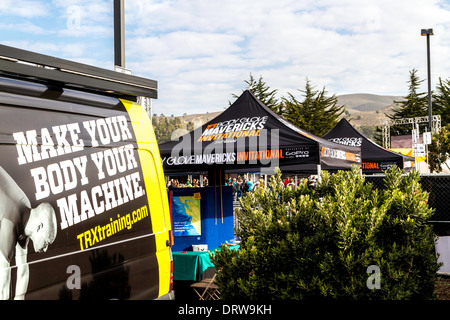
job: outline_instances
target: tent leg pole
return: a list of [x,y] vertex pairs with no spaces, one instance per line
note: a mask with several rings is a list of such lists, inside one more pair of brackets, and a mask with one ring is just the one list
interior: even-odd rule
[[216,175],[216,171],[214,171],[214,195],[215,193],[214,200],[214,208],[215,216],[214,214],[215,220],[215,225],[217,225],[217,190]]
[[221,209],[220,207],[221,211],[221,222],[223,225],[223,207],[222,190],[222,183],[221,174],[221,170],[219,170],[220,179],[219,177],[220,183],[220,201]]

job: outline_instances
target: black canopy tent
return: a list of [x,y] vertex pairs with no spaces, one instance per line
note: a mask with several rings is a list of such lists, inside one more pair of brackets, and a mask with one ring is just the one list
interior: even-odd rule
[[410,170],[414,165],[414,158],[400,154],[384,148],[375,143],[366,137],[353,127],[346,119],[342,118],[336,126],[322,137],[326,139],[343,145],[361,147],[362,162],[361,167],[363,173],[367,174],[376,173],[380,173],[387,169],[394,164],[406,171]]
[[349,169],[352,164],[360,165],[361,157],[361,151],[359,147],[344,146],[316,136],[296,127],[273,112],[256,98],[250,91],[246,90],[231,106],[215,118],[198,128],[182,136],[176,141],[170,141],[159,145],[165,174],[204,172],[228,171],[248,169],[253,171],[268,168],[280,167],[281,169],[295,166],[296,170],[309,170],[313,168],[315,172],[321,169]]

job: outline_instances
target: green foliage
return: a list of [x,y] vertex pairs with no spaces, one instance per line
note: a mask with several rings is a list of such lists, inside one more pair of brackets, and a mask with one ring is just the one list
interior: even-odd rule
[[[420,86],[423,81],[416,75],[417,71],[418,70],[414,69],[410,71],[409,85],[408,89],[409,89],[408,95],[404,97],[404,100],[394,101],[396,105],[393,109],[391,114],[386,114],[387,117],[393,120],[425,116],[428,114],[428,100],[427,93],[422,92],[418,92]],[[395,135],[410,134],[411,130],[411,125],[406,125],[404,126],[398,125],[390,129],[393,130]]]
[[[266,83],[261,75],[257,81],[250,72],[250,79],[244,81],[247,85],[247,89],[251,91],[257,99],[277,114],[282,115],[282,111],[279,103],[276,97],[277,89],[272,90]],[[233,94],[234,99],[240,96]]]
[[446,163],[450,155],[450,123],[446,126],[441,128],[440,132],[433,134],[432,139],[432,143],[428,147],[428,157],[430,169],[433,173],[433,171],[437,172],[441,172],[443,168],[441,167],[445,164],[448,167]]
[[[435,237],[431,227],[426,222],[434,212],[426,204],[428,194],[422,191],[419,182],[420,176],[415,171],[403,177],[400,169],[393,167],[386,172],[385,184],[386,188],[382,191],[375,189],[360,176],[358,168],[354,167],[351,171],[341,171],[336,174],[322,172],[321,180],[316,189],[309,188],[303,179],[297,189],[283,188],[280,171],[271,178],[269,188],[265,189],[260,188],[240,199],[242,210],[237,212],[241,227],[235,232],[241,239],[240,250],[231,250],[224,246],[212,258],[218,271],[216,278],[223,299],[243,300],[294,299],[433,299],[434,285],[439,265],[434,251]],[[381,269],[380,289],[368,289],[367,267],[375,265]]]
[[433,115],[441,115],[441,126],[443,127],[450,124],[450,79],[443,80],[439,77],[439,83],[436,87],[436,92],[433,96],[432,107],[432,111]]
[[174,130],[182,128],[181,122],[180,118],[176,117],[172,117],[172,119],[168,119],[162,113],[160,117],[152,116],[152,123],[155,134],[158,144],[161,143],[166,142],[171,140],[171,136]]
[[[276,97],[277,90],[272,90],[263,80],[261,75],[258,81],[250,74],[249,80],[244,81],[247,85],[247,87],[255,96],[259,100],[273,111],[298,127],[316,135],[321,136],[333,128],[337,123],[339,118],[345,111],[345,106],[341,106],[337,105],[338,100],[335,95],[328,97],[325,88],[320,91],[314,89],[307,78],[306,83],[305,90],[298,90],[304,94],[304,98],[300,101],[292,94],[288,92],[286,97],[282,97],[280,101]],[[237,94],[232,97],[238,98]]]
[[338,98],[334,95],[328,98],[324,87],[321,91],[313,89],[308,78],[306,81],[305,90],[300,90],[303,94],[305,98],[301,101],[297,100],[294,95],[288,92],[288,98],[282,97],[284,114],[285,119],[298,127],[318,136],[322,136],[334,127],[337,123],[339,118],[345,111],[345,105],[338,106]]
[[362,125],[359,127],[359,131],[366,137],[372,140],[373,141],[375,140],[375,136],[376,126]]

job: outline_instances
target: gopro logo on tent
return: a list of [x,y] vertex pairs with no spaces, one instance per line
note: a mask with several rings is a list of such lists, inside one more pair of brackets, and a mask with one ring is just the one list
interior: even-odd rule
[[309,150],[298,150],[286,149],[286,158],[304,158],[309,157]]

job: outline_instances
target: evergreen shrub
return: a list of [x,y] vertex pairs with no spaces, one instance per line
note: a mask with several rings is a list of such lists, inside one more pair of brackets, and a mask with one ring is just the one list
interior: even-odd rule
[[[260,188],[240,199],[242,209],[237,212],[239,224],[236,234],[240,239],[240,250],[233,250],[224,245],[211,256],[217,270],[216,283],[220,286],[221,298],[232,300],[331,299],[385,300],[412,299],[433,299],[439,265],[435,251],[436,236],[427,221],[434,212],[427,204],[428,194],[421,189],[418,172],[413,171],[403,177],[400,169],[395,166],[386,171],[384,191],[376,189],[361,176],[358,167],[332,174],[322,171],[321,182],[314,188],[309,187],[304,179],[297,188],[284,188],[279,170],[271,177],[269,187],[265,189]],[[373,266],[380,272],[373,271]]]

